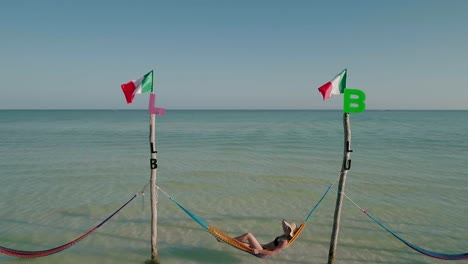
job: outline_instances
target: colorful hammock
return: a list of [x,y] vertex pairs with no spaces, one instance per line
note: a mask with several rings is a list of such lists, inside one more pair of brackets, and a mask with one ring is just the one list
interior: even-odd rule
[[135,194],[134,196],[118,209],[104,220],[96,226],[77,238],[72,241],[60,246],[51,249],[36,251],[29,251],[12,249],[0,246],[0,253],[11,256],[15,257],[24,258],[33,258],[42,257],[54,254],[64,250],[70,247],[83,239],[96,230],[104,224],[125,207],[139,195]]
[[[258,257],[261,255],[255,255],[253,249],[249,247],[249,245],[241,242],[230,236],[226,233],[215,227],[209,224],[204,220],[189,210],[157,186],[157,188],[189,216],[203,228],[216,238],[218,241],[223,242],[235,248],[253,255]],[[314,212],[325,197],[330,191],[334,184],[331,184],[316,204],[311,210],[305,219],[298,228],[298,229],[288,243],[286,247],[288,247],[294,243],[304,229],[308,221]]]
[[436,252],[425,249],[418,246],[407,241],[384,225],[371,215],[370,215],[366,210],[362,209],[360,210],[366,215],[374,222],[380,226],[396,238],[409,247],[418,252],[427,256],[438,259],[445,260],[468,260],[468,253],[454,254],[449,254]]

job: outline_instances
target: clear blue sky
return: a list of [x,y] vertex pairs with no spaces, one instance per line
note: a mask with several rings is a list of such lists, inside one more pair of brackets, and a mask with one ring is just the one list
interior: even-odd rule
[[342,98],[336,96],[324,103],[317,88],[331,79],[344,68],[348,68],[348,87],[362,89],[367,95],[367,109],[468,109],[468,0],[435,1],[318,1],[232,0],[140,1],[4,0],[0,8],[0,109],[142,109],[147,107],[148,95],[138,95],[132,105],[127,105],[119,84],[140,77],[153,68],[155,72],[157,105],[171,109],[341,109]]

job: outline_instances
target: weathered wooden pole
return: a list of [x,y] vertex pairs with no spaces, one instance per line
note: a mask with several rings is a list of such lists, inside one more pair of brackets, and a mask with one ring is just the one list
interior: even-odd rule
[[151,171],[151,176],[150,181],[152,217],[151,226],[151,261],[154,263],[159,263],[158,257],[157,246],[157,208],[158,196],[156,188],[157,163],[157,155],[155,137],[155,127],[156,117],[155,119],[156,114],[151,112],[150,119],[150,133],[149,137],[151,149],[151,157],[150,161]]
[[340,223],[342,204],[343,200],[347,174],[351,166],[351,160],[350,158],[352,150],[351,149],[351,131],[349,121],[349,113],[344,113],[343,117],[344,135],[344,150],[342,166],[338,188],[338,192],[337,196],[333,228],[329,251],[328,264],[335,264],[335,255],[337,246]]

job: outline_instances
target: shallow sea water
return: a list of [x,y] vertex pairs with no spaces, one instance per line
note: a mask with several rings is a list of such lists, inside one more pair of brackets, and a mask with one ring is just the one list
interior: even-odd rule
[[[186,207],[211,224],[233,235],[251,231],[262,242],[268,242],[281,232],[280,220],[284,218],[300,223],[331,183],[337,181],[341,167],[343,147],[342,113],[338,111],[169,111],[165,117],[157,117],[158,185]],[[0,111],[0,246],[25,250],[40,250],[58,246],[76,238],[102,221],[148,183],[150,150],[148,139],[149,117],[145,111]],[[368,111],[351,115],[352,145],[352,164],[345,191],[355,202],[397,233],[413,243],[430,250],[448,253],[462,253],[468,250],[468,111]],[[327,263],[336,194],[335,188],[326,198],[311,218],[306,229],[294,245],[277,255],[266,259],[258,259],[218,242],[160,192],[158,208],[158,248],[161,263]],[[0,263],[123,263],[144,263],[150,256],[150,204],[148,188],[144,199],[138,198],[90,236],[67,250],[49,257],[27,260],[0,255]],[[371,222],[352,202],[344,200],[336,263],[440,263],[410,249]]]

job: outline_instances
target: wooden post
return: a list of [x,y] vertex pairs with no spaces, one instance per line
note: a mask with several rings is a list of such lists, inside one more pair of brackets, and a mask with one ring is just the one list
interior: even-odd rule
[[152,113],[150,116],[150,133],[149,137],[151,149],[151,158],[150,162],[151,168],[151,176],[150,181],[152,217],[151,228],[151,263],[159,263],[158,257],[157,246],[157,209],[158,195],[156,189],[157,155],[155,137],[155,125],[156,119],[155,116],[157,115]]
[[343,117],[344,135],[344,151],[343,160],[338,189],[334,219],[333,230],[330,244],[328,260],[328,264],[334,264],[339,231],[341,214],[342,203],[344,195],[345,186],[347,174],[351,166],[351,161],[350,156],[352,151],[351,148],[351,131],[349,121],[349,113],[344,113]]

